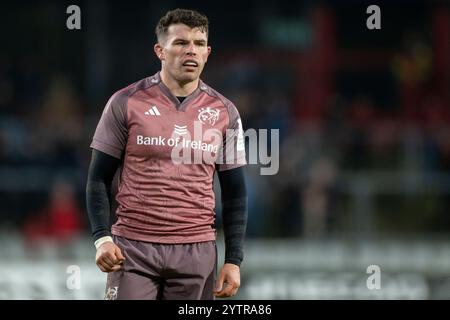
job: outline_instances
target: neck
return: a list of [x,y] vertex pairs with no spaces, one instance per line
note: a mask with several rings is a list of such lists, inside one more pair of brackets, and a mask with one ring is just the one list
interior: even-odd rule
[[199,79],[197,78],[196,80],[189,82],[184,83],[176,80],[163,70],[162,69],[160,73],[161,81],[166,85],[173,95],[177,96],[184,97],[189,95],[197,89],[199,83]]

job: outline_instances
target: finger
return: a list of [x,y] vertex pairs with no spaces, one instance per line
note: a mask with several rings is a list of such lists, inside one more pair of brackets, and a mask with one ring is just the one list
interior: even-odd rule
[[215,297],[222,298],[226,298],[227,297],[223,291],[220,292],[215,294]]
[[111,268],[112,266],[113,265],[117,264],[121,261],[116,257],[115,251],[111,251],[113,252],[106,252],[105,255],[105,257],[112,263]]
[[120,270],[121,266],[119,265],[110,266],[106,265],[103,265],[105,269],[105,272],[108,273],[115,271]]
[[219,293],[220,292],[224,289],[222,289],[223,287],[224,279],[224,275],[221,273],[219,276],[219,277],[216,282],[216,285],[214,291]]
[[100,261],[109,268],[113,267],[116,264],[113,259],[112,259],[107,255],[105,254],[99,257],[99,261]]
[[[113,265],[120,264],[125,260],[119,258],[117,255],[115,250],[111,251],[113,252],[106,252],[107,256],[109,259],[113,264]],[[123,256],[122,257],[123,259]],[[112,268],[112,265],[111,266]]]
[[101,264],[97,263],[98,268],[103,272],[106,272],[106,270]]
[[233,286],[227,283],[225,283],[223,289],[216,294],[217,297],[229,297],[231,293],[232,289],[233,291]]
[[117,265],[114,265],[111,269],[112,272],[120,270],[122,267],[120,264],[115,264]]
[[106,264],[102,261],[97,261],[97,265],[103,273],[104,272],[108,272],[109,269]]
[[105,257],[100,257],[97,263],[98,265],[103,267],[104,270],[101,271],[105,272],[109,272],[113,271],[113,266],[114,268],[115,264],[111,264],[111,263],[105,260]]
[[239,288],[239,287],[238,283],[234,282],[231,283],[230,282],[225,290],[225,295],[226,293],[227,297],[231,297],[235,295],[237,292]]
[[122,254],[120,249],[117,245],[116,248],[115,253],[118,260],[123,261],[125,260],[125,258]]
[[233,295],[232,294],[235,288],[233,285],[229,284],[228,283],[224,291],[224,295],[225,297],[229,297]]

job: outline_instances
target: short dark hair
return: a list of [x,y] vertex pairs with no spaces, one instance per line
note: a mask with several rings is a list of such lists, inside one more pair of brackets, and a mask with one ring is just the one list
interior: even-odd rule
[[209,23],[208,18],[204,15],[194,10],[182,9],[177,9],[168,11],[159,21],[156,27],[155,32],[158,39],[166,33],[170,25],[175,24],[181,23],[186,25],[191,28],[200,28],[200,30],[208,35],[208,27]]

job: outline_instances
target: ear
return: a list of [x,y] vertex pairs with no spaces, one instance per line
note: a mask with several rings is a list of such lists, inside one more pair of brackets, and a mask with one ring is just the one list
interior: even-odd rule
[[208,58],[211,53],[212,50],[210,46],[208,46],[207,49],[207,57],[205,62],[206,62]]
[[158,43],[157,42],[154,46],[154,51],[156,55],[161,61],[164,60],[164,56],[163,47]]

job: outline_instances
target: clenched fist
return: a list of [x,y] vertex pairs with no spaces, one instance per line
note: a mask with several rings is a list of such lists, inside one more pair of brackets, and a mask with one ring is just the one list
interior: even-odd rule
[[121,269],[121,264],[125,261],[125,257],[123,256],[119,247],[113,242],[107,241],[100,245],[96,253],[96,263],[102,272],[111,272],[116,271]]
[[225,263],[220,272],[216,284],[216,288],[214,291],[214,295],[217,297],[226,298],[234,296],[237,292],[240,286],[240,270],[239,266],[229,263]]

